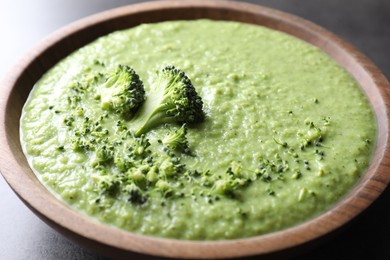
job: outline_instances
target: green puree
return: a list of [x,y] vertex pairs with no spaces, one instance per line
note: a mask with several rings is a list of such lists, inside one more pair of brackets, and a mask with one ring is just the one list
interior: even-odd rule
[[[36,84],[25,106],[21,122],[21,137],[24,150],[33,169],[44,184],[70,206],[101,221],[133,232],[155,236],[183,239],[228,239],[252,236],[279,230],[298,224],[317,215],[330,207],[348,192],[364,172],[369,163],[376,138],[376,123],[368,101],[357,84],[348,73],[317,48],[288,35],[261,27],[231,22],[199,20],[149,24],[107,35],[80,49],[56,65]],[[140,139],[125,134],[130,122],[112,111],[102,109],[93,86],[83,90],[83,81],[89,81],[88,76],[116,68],[118,64],[129,65],[137,72],[144,83],[147,99],[149,87],[156,71],[167,65],[172,65],[186,72],[204,103],[205,121],[188,127],[187,137],[190,153],[173,153],[160,142],[170,131],[179,129],[181,125],[173,124],[154,128]],[[113,161],[100,162],[97,155],[103,142],[111,149],[109,153],[126,156],[126,152],[141,153],[136,143],[149,140],[148,151],[167,161],[156,169],[149,167],[122,172]],[[75,136],[82,136],[80,143],[93,138],[91,134],[79,134],[85,124],[96,134],[87,148],[75,148]],[[122,178],[120,183],[106,183],[105,178],[116,175]],[[183,167],[175,174],[169,174],[168,167]],[[135,196],[130,190],[136,188],[143,192]],[[130,144],[131,149],[125,149],[121,140]]]

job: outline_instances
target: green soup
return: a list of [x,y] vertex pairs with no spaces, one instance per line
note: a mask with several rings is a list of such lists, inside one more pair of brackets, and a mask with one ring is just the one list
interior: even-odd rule
[[[350,75],[319,49],[291,36],[259,26],[230,22],[197,20],[168,22],[141,25],[131,29],[115,32],[100,38],[75,52],[48,71],[36,85],[27,100],[21,120],[21,141],[30,165],[40,180],[58,197],[73,208],[109,225],[140,234],[181,239],[204,240],[232,239],[264,234],[296,225],[319,214],[339,201],[359,179],[368,166],[376,140],[376,123],[368,101],[358,85]],[[98,167],[93,163],[97,150],[93,144],[106,143],[116,155],[122,149],[121,140],[135,143],[131,135],[124,135],[123,125],[132,124],[115,113],[101,109],[93,88],[84,89],[80,99],[74,100],[78,82],[92,73],[103,73],[119,64],[131,65],[144,82],[146,95],[157,70],[167,65],[173,65],[185,71],[203,100],[206,118],[204,122],[188,128],[187,138],[191,154],[170,154],[159,141],[171,130],[181,127],[174,124],[157,127],[144,136],[150,143],[148,150],[160,159],[166,159],[167,165],[160,163],[152,170],[153,162],[141,169],[132,169],[130,173],[121,171],[112,160]],[[89,149],[74,149],[71,142],[81,127],[87,123],[104,137],[95,137]],[[98,182],[110,175],[123,176],[113,193],[102,189]],[[129,184],[141,189],[144,197],[134,200],[126,190]],[[165,173],[164,167],[171,167],[174,160],[182,169],[172,176]],[[229,192],[225,192],[225,185],[235,183]],[[86,138],[93,138],[84,133]]]

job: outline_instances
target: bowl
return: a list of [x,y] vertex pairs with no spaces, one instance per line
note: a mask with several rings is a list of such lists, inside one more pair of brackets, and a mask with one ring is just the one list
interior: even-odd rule
[[[0,102],[0,170],[7,182],[25,204],[44,221],[61,233],[84,246],[108,256],[120,258],[143,255],[179,258],[227,258],[258,255],[256,256],[273,257],[296,252],[312,245],[334,233],[362,212],[384,191],[390,180],[390,176],[387,172],[389,158],[389,82],[372,62],[352,46],[326,30],[310,22],[289,14],[252,4],[214,0],[210,1],[166,1],[145,3],[118,8],[88,17],[63,28],[45,39],[37,46],[18,64],[13,68],[1,84]],[[33,86],[47,70],[72,52],[97,38],[110,32],[135,26],[144,23],[150,23],[168,20],[186,20],[204,18],[219,20],[230,20],[261,25],[290,34],[319,47],[350,73],[357,81],[368,98],[374,110],[378,126],[377,135],[377,145],[370,166],[355,187],[329,210],[302,224],[277,232],[249,238],[220,241],[186,241],[158,238],[138,235],[99,223],[73,210],[53,196],[39,181],[31,170],[23,153],[19,139],[19,120],[24,102]]]

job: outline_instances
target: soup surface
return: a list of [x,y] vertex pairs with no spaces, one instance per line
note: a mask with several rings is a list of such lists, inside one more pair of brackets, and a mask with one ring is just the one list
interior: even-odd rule
[[[40,180],[59,198],[73,208],[98,220],[125,230],[153,236],[197,240],[214,240],[240,238],[268,233],[296,225],[317,215],[332,206],[346,194],[362,175],[369,164],[376,138],[376,124],[371,107],[358,85],[350,75],[319,49],[291,36],[259,26],[230,22],[197,20],[146,24],[104,36],[73,53],[48,71],[37,83],[26,102],[21,120],[21,142],[30,165]],[[120,64],[131,66],[143,81],[147,100],[151,87],[156,81],[156,71],[167,65],[173,65],[186,73],[202,100],[205,118],[202,123],[187,126],[188,149],[185,153],[171,149],[161,141],[170,133],[181,128],[180,123],[156,126],[140,138],[132,134],[132,121],[113,111],[102,108],[99,92],[103,75]]]

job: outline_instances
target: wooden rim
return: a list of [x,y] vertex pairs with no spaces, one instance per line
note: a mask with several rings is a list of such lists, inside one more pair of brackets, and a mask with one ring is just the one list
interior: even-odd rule
[[[295,16],[271,9],[251,4],[213,0],[214,1],[167,1],[144,3],[115,9],[91,16],[63,28],[45,39],[12,69],[1,84],[0,103],[0,147],[1,172],[11,187],[24,202],[39,216],[54,227],[82,244],[93,247],[99,251],[99,247],[104,248],[104,253],[112,255],[125,255],[130,252],[180,258],[218,258],[257,255],[264,255],[298,246],[323,236],[339,228],[362,212],[384,191],[390,180],[390,176],[387,172],[389,152],[387,147],[389,143],[388,133],[389,127],[389,83],[380,71],[371,61],[349,44],[321,27]],[[79,214],[60,202],[44,188],[34,176],[21,150],[19,139],[19,121],[11,118],[20,118],[21,110],[17,111],[11,109],[11,105],[21,107],[29,93],[17,93],[18,88],[32,89],[31,82],[35,82],[52,66],[72,51],[109,32],[130,27],[147,22],[156,22],[172,18],[176,20],[206,18],[220,20],[232,20],[262,25],[291,34],[321,48],[349,72],[359,83],[373,106],[378,124],[378,143],[370,167],[359,182],[341,201],[326,212],[315,218],[300,225],[270,234],[249,238],[221,241],[186,241],[148,237],[134,234],[101,224]],[[65,43],[67,51],[58,51]]]

